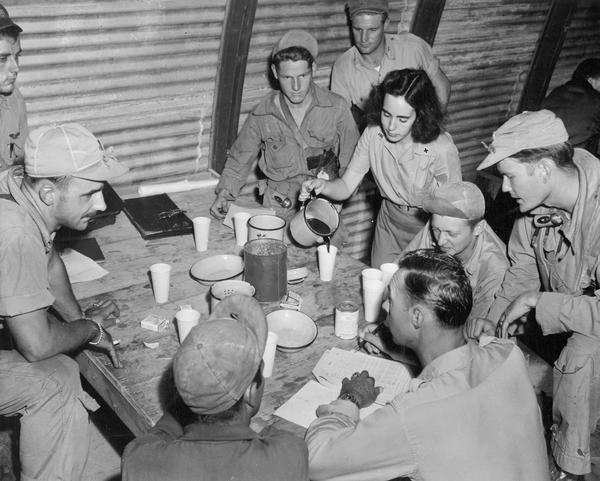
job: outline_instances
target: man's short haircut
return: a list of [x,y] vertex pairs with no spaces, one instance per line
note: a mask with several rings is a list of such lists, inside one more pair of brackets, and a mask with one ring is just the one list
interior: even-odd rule
[[74,177],[69,175],[54,177],[33,177],[29,176],[24,172],[24,178],[27,179],[30,185],[34,186],[45,180],[51,182],[58,187],[61,191],[66,189],[73,178]]
[[591,58],[585,60],[580,63],[574,71],[572,76],[572,80],[575,81],[581,80],[586,81],[590,78],[600,78],[600,58]]
[[563,170],[572,170],[576,169],[573,159],[574,150],[572,146],[569,142],[564,142],[546,147],[527,149],[522,150],[510,156],[511,157],[523,163],[532,164],[544,158],[549,158],[553,160],[557,166],[559,168]]
[[[401,257],[398,263],[400,270],[404,271],[404,287],[411,300],[415,303],[424,303],[434,312],[441,326],[448,329],[454,329],[461,328],[465,323],[472,309],[472,289],[467,275],[460,261],[455,256],[431,249],[421,249],[408,252]],[[394,276],[392,283],[392,288],[397,288],[400,276]]]
[[314,61],[314,59],[312,55],[306,48],[298,46],[293,46],[282,50],[278,52],[272,56],[272,62],[275,67],[278,68],[280,63],[284,61],[300,61],[305,60],[308,64],[309,68],[312,68]]
[[428,143],[436,139],[440,134],[442,130],[443,112],[435,89],[426,72],[422,70],[404,69],[389,72],[380,84],[372,89],[366,107],[368,124],[380,124],[383,105],[386,94],[396,97],[402,96],[411,107],[415,110],[416,118],[411,130],[413,141],[421,143]]

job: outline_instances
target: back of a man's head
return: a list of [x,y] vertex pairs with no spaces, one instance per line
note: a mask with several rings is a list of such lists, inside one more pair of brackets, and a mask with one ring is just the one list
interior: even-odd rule
[[430,249],[422,249],[408,252],[401,257],[398,264],[404,275],[395,275],[389,289],[398,289],[403,281],[405,292],[413,303],[421,303],[426,305],[435,315],[441,327],[448,329],[455,329],[462,328],[470,313],[472,306],[472,289],[467,275],[460,261],[454,256]]
[[255,299],[242,295],[233,295],[227,297],[217,305],[210,319],[193,328],[181,345],[174,358],[173,369],[175,385],[184,403],[205,423],[226,422],[238,415],[246,390],[254,383],[259,385],[263,382],[260,370],[267,334],[266,319],[261,307]]

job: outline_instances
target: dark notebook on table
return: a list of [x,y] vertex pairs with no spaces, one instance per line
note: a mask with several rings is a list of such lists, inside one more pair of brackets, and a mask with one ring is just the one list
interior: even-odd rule
[[143,239],[152,239],[185,234],[193,233],[193,223],[185,214],[172,200],[168,195],[163,193],[155,195],[129,199],[124,200],[124,211],[130,220],[140,233]]

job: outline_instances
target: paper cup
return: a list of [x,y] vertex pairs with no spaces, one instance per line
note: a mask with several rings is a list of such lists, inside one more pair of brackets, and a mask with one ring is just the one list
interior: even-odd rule
[[272,374],[274,363],[276,348],[278,340],[278,335],[274,332],[269,331],[267,339],[263,356],[263,370],[262,375],[266,378],[270,377]]
[[384,282],[386,286],[390,284],[389,283],[394,274],[399,268],[398,264],[396,263],[385,263],[381,264],[380,269],[383,275],[382,279]]
[[238,212],[233,215],[233,220],[236,242],[237,246],[243,247],[248,239],[248,221],[252,215],[247,212]]
[[183,342],[193,327],[199,323],[200,318],[200,314],[197,310],[191,309],[182,309],[177,312],[175,316],[176,320],[180,343],[184,343]]
[[385,284],[382,280],[370,279],[363,283],[363,298],[365,321],[369,323],[375,322],[378,320],[383,298],[385,288]]
[[161,263],[156,263],[151,266],[150,269],[152,284],[155,300],[158,304],[168,302],[171,266],[169,264]]
[[211,220],[209,217],[195,217],[193,220],[194,231],[194,235],[196,250],[200,252],[206,251],[208,247],[209,231],[210,224]]
[[337,252],[337,247],[333,246],[329,246],[329,252],[326,245],[320,245],[317,249],[318,256],[318,260],[319,274],[321,281],[331,281],[333,276],[334,269],[335,263],[335,259]]
[[363,286],[367,280],[382,280],[383,278],[383,273],[380,269],[372,268],[366,268],[361,271]]

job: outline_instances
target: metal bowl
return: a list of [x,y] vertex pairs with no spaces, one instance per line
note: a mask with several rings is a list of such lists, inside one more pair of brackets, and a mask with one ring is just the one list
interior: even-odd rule
[[269,313],[266,317],[269,331],[275,332],[278,336],[277,349],[283,352],[296,352],[310,345],[316,338],[318,332],[316,324],[309,316],[302,312],[288,309],[280,309]]

